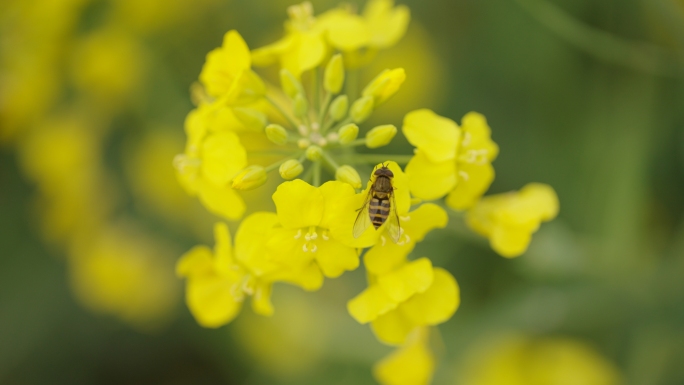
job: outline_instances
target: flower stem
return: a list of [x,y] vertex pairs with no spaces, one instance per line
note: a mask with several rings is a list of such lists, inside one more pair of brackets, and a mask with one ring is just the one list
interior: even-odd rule
[[406,164],[410,161],[413,156],[411,155],[380,154],[357,154],[359,153],[353,155],[350,159],[352,163],[366,163],[375,164],[387,161],[389,160],[394,161],[400,164]]
[[296,130],[299,126],[291,116],[270,96],[269,95],[265,95],[265,97],[272,106],[287,120],[292,127],[292,128]]
[[[332,99],[332,95],[330,92],[326,92],[326,94],[324,102],[319,112],[318,119],[318,121],[321,126],[321,127],[326,128],[323,124],[325,118],[330,104]],[[324,131],[321,132],[325,133]]]
[[[348,117],[341,121],[334,127],[333,131],[337,130],[343,126],[352,122],[353,120],[351,116],[348,116]],[[328,121],[330,122],[324,126],[322,133],[325,134],[328,130],[334,123],[333,121]]]
[[313,185],[318,188],[321,184],[321,164],[320,160],[315,162],[314,161],[313,170]]
[[333,172],[339,168],[339,166],[338,164],[327,151],[322,151],[322,156],[324,160],[328,163],[328,165],[332,168]]
[[294,158],[298,156],[303,153],[303,151],[295,154],[291,156],[286,157],[275,162],[263,168],[267,172],[269,172],[278,168],[282,164],[286,161]]

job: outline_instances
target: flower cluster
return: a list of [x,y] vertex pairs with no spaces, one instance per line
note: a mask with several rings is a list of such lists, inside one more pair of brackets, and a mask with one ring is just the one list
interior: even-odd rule
[[[237,31],[228,31],[221,47],[210,52],[192,94],[197,105],[184,122],[187,139],[184,153],[174,159],[179,182],[211,212],[229,220],[240,220],[248,210],[244,190],[256,195],[270,191],[277,212],[260,211],[249,215],[239,224],[233,245],[227,226],[221,222],[215,226],[215,250],[198,245],[183,256],[176,267],[179,275],[187,278],[187,304],[198,322],[205,327],[218,327],[232,321],[248,296],[256,313],[269,316],[274,310],[270,297],[274,283],[285,282],[312,291],[321,287],[325,278],[333,279],[359,267],[361,255],[368,275],[368,287],[347,303],[349,314],[361,324],[369,323],[379,341],[401,348],[376,366],[375,375],[381,383],[429,383],[435,362],[426,340],[430,327],[447,321],[460,306],[459,286],[450,271],[434,266],[428,257],[411,258],[412,250],[432,230],[446,227],[449,215],[441,202],[425,202],[446,197],[446,205],[456,210],[467,210],[467,224],[491,239],[494,250],[508,257],[522,254],[540,222],[555,217],[558,201],[551,187],[538,185],[501,197],[482,198],[495,177],[492,164],[498,153],[485,117],[475,112],[465,115],[461,125],[424,108],[407,114],[401,131],[415,148],[413,156],[355,153],[357,146],[374,149],[387,145],[399,131],[393,124],[364,127],[363,123],[398,91],[407,76],[402,68],[385,69],[358,93],[355,75],[374,53],[397,42],[405,32],[409,17],[408,9],[389,0],[370,0],[361,15],[344,6],[314,17],[310,3],[290,7],[285,36],[274,43],[251,51]],[[354,227],[375,193],[376,172],[380,167],[391,170],[390,212],[401,230],[392,236],[388,219],[380,227],[368,226],[357,234]],[[271,85],[254,71],[254,66],[278,65],[280,89]],[[364,189],[361,178],[364,163],[374,165]],[[415,359],[421,363],[415,368],[403,363]],[[274,179],[276,170],[282,180]]]

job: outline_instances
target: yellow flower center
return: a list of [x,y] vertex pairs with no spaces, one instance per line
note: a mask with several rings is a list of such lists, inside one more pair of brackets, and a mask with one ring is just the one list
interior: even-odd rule
[[[305,252],[309,252],[313,253],[317,252],[318,248],[317,241],[319,237],[319,230],[320,232],[321,238],[324,242],[329,240],[329,233],[328,229],[319,228],[315,226],[311,226],[308,230],[304,235],[304,242],[301,249]],[[300,239],[303,233],[302,229],[299,229],[293,239]]]

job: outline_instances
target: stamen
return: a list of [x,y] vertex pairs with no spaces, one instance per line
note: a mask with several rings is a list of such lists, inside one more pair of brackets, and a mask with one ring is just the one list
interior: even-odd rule
[[470,132],[465,132],[463,137],[462,144],[464,146],[468,146],[470,143],[472,139]]
[[383,234],[381,237],[381,246],[385,246],[386,242],[386,239]]
[[308,252],[309,251],[307,247],[307,243],[304,243],[303,246],[303,250],[304,252]]
[[322,239],[326,241],[328,241],[329,240],[328,231],[326,230],[325,229],[322,233]]
[[317,245],[314,243],[312,247],[311,252],[314,253],[317,251]]
[[300,228],[294,237],[294,239],[298,239],[300,238],[302,234],[302,230]]
[[401,216],[399,217],[401,221],[406,222],[410,221],[411,217],[409,216]]
[[460,170],[459,172],[458,170],[458,175],[463,179],[466,181],[470,180],[469,179],[469,174],[467,172]]

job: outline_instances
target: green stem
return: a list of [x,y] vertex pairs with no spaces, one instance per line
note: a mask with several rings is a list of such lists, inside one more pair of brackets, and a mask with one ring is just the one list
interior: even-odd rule
[[312,103],[314,111],[318,112],[320,107],[320,86],[319,88],[320,80],[321,73],[319,68],[314,68],[312,75],[312,87],[313,89],[311,94],[312,96]]
[[291,156],[286,157],[265,167],[264,168],[264,169],[267,173],[276,169],[280,167],[280,165],[287,161],[296,157],[303,153],[302,151]]
[[348,70],[345,83],[346,85],[346,93],[350,101],[357,100],[358,94],[359,71],[355,69],[352,70]]
[[279,104],[272,99],[273,98],[265,94],[265,97],[272,106],[287,120],[292,127],[292,129],[297,130],[299,125],[296,122]]
[[289,155],[293,153],[295,149],[291,148],[287,149],[278,150],[260,151],[248,151],[248,156],[258,156],[256,157],[263,156],[272,156]]
[[339,166],[338,164],[327,151],[322,151],[322,155],[323,159],[327,162],[330,167],[332,168],[333,172],[339,168]]
[[534,18],[549,30],[576,47],[604,61],[620,65],[639,71],[655,75],[678,78],[684,78],[684,64],[680,61],[676,60],[673,55],[662,48],[652,44],[626,40],[596,28],[591,27],[575,19],[564,12],[557,6],[546,1],[534,0],[515,0],[518,4]]
[[376,164],[390,160],[396,162],[400,164],[406,164],[412,159],[413,155],[406,155],[384,154],[357,154],[359,153],[353,155],[350,159],[352,163],[365,163]]
[[[336,124],[332,131],[337,131],[337,130],[345,125],[353,122],[353,118],[349,115],[348,117]],[[331,121],[326,126],[322,132],[324,135],[330,127],[335,123]]]
[[319,161],[315,161],[313,167],[313,185],[318,188],[321,184],[321,164],[320,159]]
[[[332,99],[332,95],[330,92],[326,92],[326,96],[323,104],[322,107],[319,112],[318,119],[319,125],[323,128],[325,128],[323,124],[330,104]],[[321,131],[324,135],[325,132],[322,129]]]

